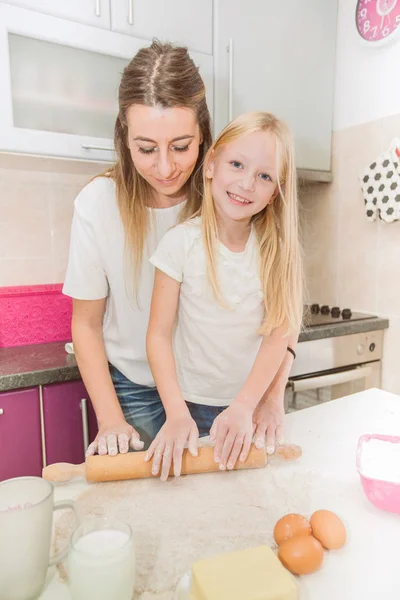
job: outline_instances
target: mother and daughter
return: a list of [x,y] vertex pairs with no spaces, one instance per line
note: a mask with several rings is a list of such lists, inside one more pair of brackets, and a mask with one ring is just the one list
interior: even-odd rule
[[302,315],[302,268],[298,236],[296,173],[292,139],[285,124],[267,112],[247,113],[230,122],[212,145],[210,120],[203,82],[186,49],[154,42],[150,47],[141,49],[123,72],[119,93],[119,112],[115,127],[116,165],[87,185],[76,198],[71,235],[71,249],[63,292],[73,297],[72,335],[79,369],[95,409],[100,432],[88,449],[88,454],[112,454],[147,448],[146,460],[152,460],[152,473],[166,480],[172,463],[175,476],[180,475],[183,447],[196,456],[199,436],[210,436],[215,445],[214,456],[221,469],[232,469],[237,460],[245,461],[252,442],[271,453],[283,440],[284,392],[294,356]]

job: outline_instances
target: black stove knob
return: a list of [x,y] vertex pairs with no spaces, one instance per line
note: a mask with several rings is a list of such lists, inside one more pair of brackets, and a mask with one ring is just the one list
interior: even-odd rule
[[346,319],[350,319],[352,315],[351,309],[346,308],[342,310],[342,318],[348,320]]
[[321,308],[321,314],[325,315],[329,315],[330,313],[330,307],[327,305],[323,305]]
[[341,314],[341,312],[340,308],[335,306],[336,307],[332,307],[331,312],[331,316],[334,318],[339,318]]
[[312,314],[318,314],[320,310],[320,308],[319,304],[312,304],[310,309]]

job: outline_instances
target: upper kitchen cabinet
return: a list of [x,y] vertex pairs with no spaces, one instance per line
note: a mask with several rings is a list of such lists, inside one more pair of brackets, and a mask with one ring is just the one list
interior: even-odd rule
[[[117,109],[117,94],[122,70],[140,48],[151,44],[151,39],[141,39],[27,10],[6,4],[0,4],[0,123],[0,150],[5,151],[109,162],[113,160],[113,132]],[[198,67],[206,83],[209,105],[212,110],[213,80],[213,56],[202,53],[190,52]]]
[[191,50],[212,54],[212,37],[213,19],[212,0],[202,0],[196,2],[185,0],[111,0],[111,23],[112,29],[118,32],[139,37],[150,38],[155,37],[163,41],[168,41],[186,46]]
[[215,131],[219,132],[231,118],[248,111],[259,110],[272,112],[286,121],[294,134],[296,149],[296,162],[298,169],[310,170],[321,174],[321,179],[329,179],[331,164],[331,138],[334,89],[337,1],[322,2],[318,0],[287,0],[281,3],[274,0],[216,0],[214,33],[215,77],[218,83],[215,87]]
[[14,0],[0,0],[6,3],[42,13],[81,23],[87,24],[106,29],[110,29],[111,22],[110,17],[110,0]]

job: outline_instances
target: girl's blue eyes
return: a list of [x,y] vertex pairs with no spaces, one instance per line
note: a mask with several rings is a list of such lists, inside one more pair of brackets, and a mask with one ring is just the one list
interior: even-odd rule
[[[156,151],[156,147],[152,148],[143,148],[139,147],[139,152],[141,152],[143,154],[148,155],[153,153]],[[189,149],[189,145],[185,145],[187,146],[181,146],[183,147],[176,146],[172,148],[174,151],[181,152],[185,152]]]
[[[234,167],[238,169],[241,168],[243,168],[243,164],[241,162],[233,160],[230,164]],[[270,176],[268,174],[264,173],[260,173],[259,176],[259,177],[265,181],[272,181]]]

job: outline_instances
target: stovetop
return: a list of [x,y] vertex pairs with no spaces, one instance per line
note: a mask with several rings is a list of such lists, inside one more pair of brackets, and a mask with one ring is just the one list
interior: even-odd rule
[[305,307],[304,318],[303,322],[305,327],[309,328],[324,325],[329,325],[329,326],[346,322],[351,322],[376,318],[376,316],[371,314],[354,312],[348,308],[341,309],[339,306],[331,307],[327,305],[313,304]]

